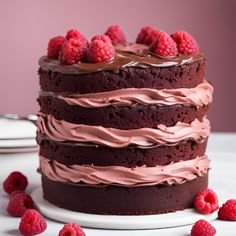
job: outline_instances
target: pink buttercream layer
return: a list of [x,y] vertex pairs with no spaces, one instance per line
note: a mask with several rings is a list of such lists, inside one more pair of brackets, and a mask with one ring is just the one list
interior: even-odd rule
[[52,161],[42,156],[40,158],[40,167],[43,174],[53,181],[76,183],[83,183],[95,185],[100,184],[127,186],[150,186],[160,184],[180,184],[187,181],[190,181],[198,177],[204,176],[208,172],[210,160],[206,156],[196,157],[194,160],[182,161],[165,165],[158,165],[154,167],[148,167],[144,166],[132,168],[117,166],[105,166],[83,165],[73,165],[67,166],[55,161]]
[[88,108],[103,107],[112,105],[117,106],[132,106],[138,104],[145,104],[143,105],[154,104],[170,105],[181,104],[187,104],[194,105],[199,107],[210,104],[212,102],[213,88],[206,80],[194,88],[163,89],[162,90],[158,90],[146,88],[130,88],[117,90],[106,92],[95,93],[85,94],[72,94],[68,96],[56,95],[59,99],[63,100],[70,105],[77,105]]
[[41,113],[37,122],[38,128],[38,132],[48,137],[53,140],[61,142],[64,141],[72,141],[98,144],[116,148],[120,148],[132,145],[143,148],[147,148],[162,144],[175,144],[183,140],[190,140],[200,141],[208,136],[210,132],[210,122],[204,117],[202,121],[196,119],[190,124],[179,122],[174,126],[168,127],[164,125],[158,125],[157,129],[150,128],[146,128],[123,130],[112,128],[107,128],[100,126],[92,126],[80,124],[75,124],[62,120],[57,120],[51,115],[45,115]]

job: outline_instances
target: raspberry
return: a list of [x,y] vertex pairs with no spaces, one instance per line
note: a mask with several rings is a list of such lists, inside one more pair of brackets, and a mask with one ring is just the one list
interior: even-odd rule
[[112,42],[119,43],[124,43],[126,42],[126,38],[125,35],[120,27],[121,26],[115,25],[113,25],[109,27],[105,33],[105,35],[109,36],[109,38],[110,38]]
[[85,61],[87,50],[87,46],[84,42],[79,39],[74,38],[70,38],[69,40],[64,43],[60,52],[59,57],[59,58],[62,63],[69,64],[73,64]]
[[153,41],[154,42],[150,45],[149,49],[156,54],[163,56],[175,56],[177,53],[177,46],[176,44],[170,36],[165,32],[160,32],[158,35],[157,39]]
[[171,36],[177,44],[178,49],[179,53],[190,55],[191,55],[195,54],[199,52],[199,47],[197,42],[193,37],[193,36],[188,33],[184,31],[178,31],[171,35]]
[[102,62],[103,61],[107,61],[113,58],[115,54],[115,50],[110,41],[105,42],[104,40],[94,39],[90,44],[88,51],[88,61],[92,63]]
[[214,236],[216,234],[216,230],[208,221],[204,220],[200,220],[196,222],[193,226],[191,232],[191,236]]
[[147,26],[142,28],[141,29],[141,30],[136,40],[137,43],[149,45],[153,43],[153,41],[159,36],[157,35],[161,32],[159,30],[152,27]]
[[229,199],[231,200],[225,201],[227,202],[223,204],[222,207],[220,207],[218,214],[220,220],[232,221],[236,221],[236,199]]
[[55,37],[49,40],[47,51],[47,56],[52,59],[58,59],[59,53],[63,44],[66,40],[65,37],[61,36],[56,36],[58,37]]
[[89,42],[88,41],[83,34],[81,34],[78,30],[74,29],[72,29],[67,32],[66,39],[69,40],[70,38],[74,38],[79,39],[83,42],[88,46]]
[[58,236],[85,236],[85,234],[82,228],[78,225],[74,223],[68,223],[70,224],[65,224],[63,228],[60,231]]
[[194,207],[199,211],[205,214],[209,214],[214,212],[215,211],[219,208],[217,195],[216,194],[213,190],[209,189],[204,189],[206,190],[201,191],[196,197],[194,201]]
[[[10,197],[9,202],[7,207],[7,211],[10,215],[18,217],[23,215],[27,209],[32,209],[33,207],[33,201],[30,195],[27,194],[23,192],[24,193],[20,193],[16,194],[15,195]],[[14,193],[17,191],[13,192]]]
[[5,192],[9,193],[9,194],[16,190],[19,190],[24,191],[26,188],[28,184],[28,181],[26,177],[21,173],[17,171],[13,172],[12,172],[6,179],[3,184],[3,189],[4,187]]
[[30,236],[39,234],[46,230],[47,226],[45,219],[43,218],[39,212],[33,209],[28,209],[24,214],[21,219],[19,226],[19,230],[21,233],[22,234],[26,236]]
[[105,43],[111,43],[111,39],[106,35],[98,35],[94,36],[91,40],[92,41],[96,40],[100,40],[104,42]]
[[10,199],[16,195],[21,193],[25,193],[26,192],[19,190],[15,190],[17,191],[14,191],[10,194],[9,199]]

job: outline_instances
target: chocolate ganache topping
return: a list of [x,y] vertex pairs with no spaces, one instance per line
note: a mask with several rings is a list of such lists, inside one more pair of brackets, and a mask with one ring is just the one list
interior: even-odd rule
[[148,46],[140,44],[132,43],[128,43],[124,44],[114,44],[115,49],[116,53],[113,59],[106,61],[98,63],[80,63],[71,65],[67,65],[63,64],[58,60],[51,59],[46,56],[40,57],[39,64],[41,68],[47,71],[48,70],[55,72],[59,72],[65,74],[77,74],[90,73],[97,72],[103,70],[110,70],[114,71],[128,67],[144,68],[153,67],[161,67],[176,66],[184,64],[190,63],[204,59],[204,55],[200,53],[193,55],[187,55],[179,54],[173,57],[163,57],[152,53],[148,50]]

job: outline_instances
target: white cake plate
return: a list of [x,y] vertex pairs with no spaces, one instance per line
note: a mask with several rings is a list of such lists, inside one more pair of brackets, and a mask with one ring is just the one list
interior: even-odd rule
[[32,197],[38,209],[44,216],[49,218],[60,222],[67,223],[71,222],[79,224],[81,226],[90,228],[113,229],[153,229],[174,227],[187,225],[194,224],[197,220],[202,219],[206,220],[211,221],[217,218],[217,212],[209,215],[204,215],[197,212],[193,209],[188,209],[171,213],[152,215],[130,216],[124,216],[102,215],[82,213],[68,210],[57,207],[51,204],[43,198],[42,188],[38,186],[32,193]]

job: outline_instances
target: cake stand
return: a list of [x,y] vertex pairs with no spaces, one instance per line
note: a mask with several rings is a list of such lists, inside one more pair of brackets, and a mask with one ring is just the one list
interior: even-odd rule
[[174,227],[187,225],[194,224],[197,220],[202,219],[206,220],[211,221],[217,218],[217,212],[208,215],[204,215],[195,211],[194,209],[186,209],[181,211],[177,211],[173,213],[160,214],[154,215],[143,215],[135,216],[137,215],[127,216],[102,215],[82,213],[68,210],[57,207],[53,205],[44,199],[43,196],[42,188],[38,186],[32,193],[32,197],[38,209],[44,216],[56,221],[67,223],[71,222],[79,224],[81,226],[90,228],[113,229],[153,229]]

